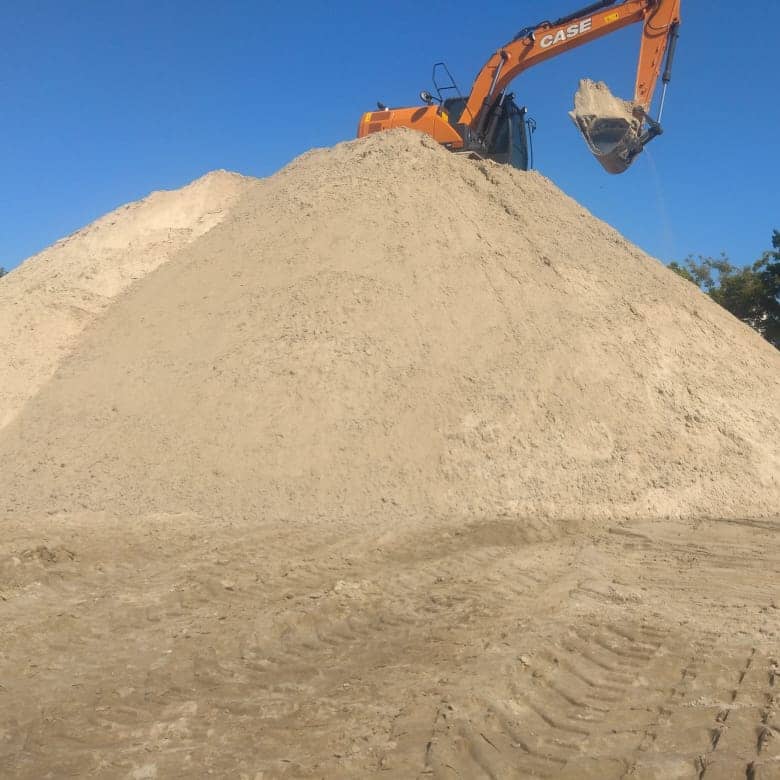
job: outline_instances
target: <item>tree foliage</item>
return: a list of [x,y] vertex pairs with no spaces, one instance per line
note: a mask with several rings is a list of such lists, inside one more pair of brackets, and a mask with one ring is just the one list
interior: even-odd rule
[[4,268],[0,266],[0,279],[8,273]]
[[772,250],[767,251],[752,265],[741,267],[734,266],[724,254],[717,258],[700,256],[696,258],[689,256],[681,264],[675,261],[669,264],[670,268],[684,278],[698,286],[714,300],[757,331],[780,350],[780,231],[775,230],[772,237]]

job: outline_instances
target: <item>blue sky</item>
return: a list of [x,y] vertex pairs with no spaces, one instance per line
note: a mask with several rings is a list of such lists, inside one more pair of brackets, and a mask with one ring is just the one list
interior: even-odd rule
[[[307,2],[167,0],[73,0],[70,4],[46,0],[0,1],[0,266],[9,267],[112,209],[156,189],[179,187],[215,167],[258,176],[267,176],[307,149],[353,138],[360,113],[374,107],[377,98],[390,105],[416,105],[419,89],[430,88],[431,63],[445,59],[465,92],[487,57],[523,26],[575,10],[588,0],[495,0],[490,4],[444,0],[380,2]],[[780,180],[780,64],[775,43],[780,24],[780,4],[774,0],[744,0],[739,3],[683,0],[681,39],[664,116],[665,133],[624,176],[608,177],[590,156],[567,115],[580,76],[606,80],[616,95],[632,95],[639,36],[638,25],[540,65],[515,81],[513,90],[539,124],[535,139],[536,167],[582,204],[652,254],[666,261],[691,253],[728,254],[736,263],[750,262],[770,245],[771,230],[780,227],[778,184]]]

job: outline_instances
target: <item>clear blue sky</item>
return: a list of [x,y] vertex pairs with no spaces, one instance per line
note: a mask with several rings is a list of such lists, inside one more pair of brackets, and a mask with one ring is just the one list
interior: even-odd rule
[[[487,57],[523,26],[575,10],[588,0],[496,0],[492,3],[433,0],[300,2],[171,0],[73,0],[67,3],[51,0],[0,1],[0,264],[7,268],[112,209],[156,189],[178,187],[214,168],[225,168],[257,176],[268,175],[307,149],[353,138],[359,116],[379,99],[390,105],[415,105],[420,88],[429,88],[432,62],[445,58],[465,92]],[[739,3],[684,0],[682,35],[664,118],[665,135],[649,145],[650,152],[622,177],[608,177],[589,155],[567,115],[579,76],[606,80],[616,94],[632,94],[639,30],[636,26],[545,63],[515,81],[515,92],[537,120],[536,167],[572,196],[646,250],[664,260],[726,251],[736,263],[750,262],[769,246],[772,228],[780,228],[780,101],[778,97],[780,5],[776,0],[743,0]]]

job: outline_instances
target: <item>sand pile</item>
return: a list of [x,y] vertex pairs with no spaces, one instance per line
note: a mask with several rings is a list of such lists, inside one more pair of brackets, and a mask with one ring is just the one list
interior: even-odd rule
[[176,252],[220,222],[244,189],[248,180],[238,174],[216,171],[179,190],[156,192],[141,200],[115,210],[28,260],[5,279],[0,287],[0,394],[0,430],[4,427],[51,376],[59,363],[78,343],[78,336],[112,300],[132,283],[171,258]]
[[418,133],[398,131],[305,154],[271,179],[241,184],[246,194],[219,224],[115,300],[59,370],[0,437],[1,489],[11,514],[87,510],[123,514],[194,512],[204,516],[322,518],[470,516],[560,519],[666,515],[741,516],[770,514],[780,505],[780,356],[765,341],[538,175],[455,157]]

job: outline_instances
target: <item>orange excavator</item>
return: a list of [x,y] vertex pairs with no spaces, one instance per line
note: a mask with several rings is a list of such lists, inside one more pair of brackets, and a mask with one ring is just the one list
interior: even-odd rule
[[[588,82],[581,86],[572,116],[594,155],[609,173],[624,172],[648,142],[662,133],[660,122],[663,100],[657,121],[649,116],[653,94],[666,56],[663,76],[664,96],[669,82],[680,22],[680,0],[601,0],[555,21],[545,21],[523,29],[508,43],[496,51],[479,72],[467,97],[462,97],[445,63],[436,63],[432,76],[438,97],[421,91],[422,106],[390,109],[379,103],[378,110],[363,114],[358,127],[358,137],[397,127],[407,127],[424,132],[453,151],[512,165],[526,171],[531,163],[529,132],[535,126],[508,90],[510,83],[522,72],[551,58],[636,23],[643,25],[633,102],[613,98],[603,84]],[[583,88],[601,88],[595,99],[579,101]],[[455,90],[456,96],[443,96],[449,90]]]

